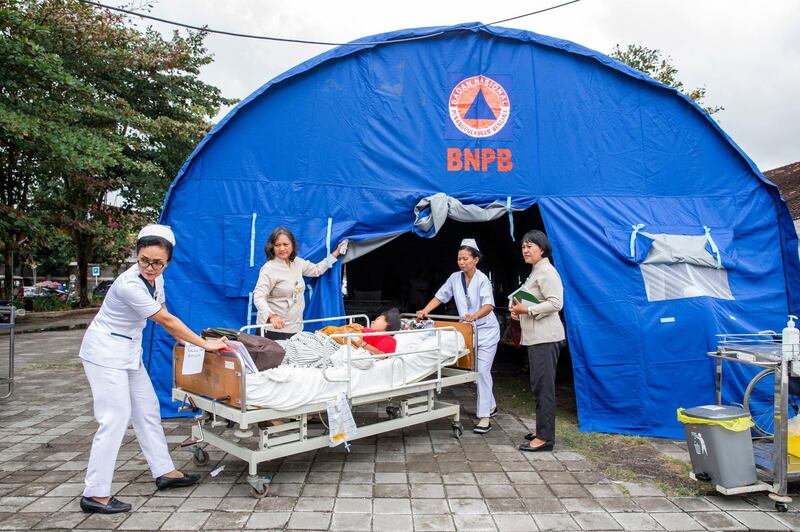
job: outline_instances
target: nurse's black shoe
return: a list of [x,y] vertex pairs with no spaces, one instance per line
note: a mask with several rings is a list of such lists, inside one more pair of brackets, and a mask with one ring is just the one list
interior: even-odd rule
[[108,503],[104,504],[90,497],[82,496],[80,502],[80,507],[84,513],[92,513],[111,514],[127,512],[131,511],[131,504],[123,502],[113,497],[111,497]]
[[498,410],[496,406],[490,413],[489,417],[492,418],[493,418],[498,414]]
[[170,477],[163,475],[155,479],[157,490],[165,490],[182,487],[190,486],[198,482],[200,476],[196,474],[184,473],[182,477]]

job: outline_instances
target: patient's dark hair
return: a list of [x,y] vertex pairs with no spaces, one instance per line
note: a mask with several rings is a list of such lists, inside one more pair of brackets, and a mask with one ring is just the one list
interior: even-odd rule
[[401,320],[399,308],[393,307],[383,312],[382,311],[380,315],[384,316],[387,322],[387,331],[395,331],[400,330],[402,325]]
[[154,246],[160,247],[166,251],[167,255],[167,260],[171,261],[173,253],[173,247],[172,243],[162,237],[154,236],[146,236],[137,240],[136,245],[136,255],[144,248]]
[[277,240],[281,235],[285,235],[290,240],[292,247],[292,252],[289,257],[289,261],[293,261],[297,255],[297,243],[295,238],[291,231],[288,228],[281,226],[274,228],[264,248],[265,253],[269,259],[275,259],[274,246]]
[[535,229],[529,231],[523,236],[522,243],[526,243],[526,242],[535,244],[543,251],[543,257],[551,257],[551,247],[548,238],[544,232]]

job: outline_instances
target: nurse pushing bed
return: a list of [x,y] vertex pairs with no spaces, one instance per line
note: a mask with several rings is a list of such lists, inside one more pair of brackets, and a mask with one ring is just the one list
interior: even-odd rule
[[477,330],[477,370],[478,374],[476,415],[480,420],[474,429],[474,433],[485,434],[492,428],[490,420],[498,411],[493,393],[491,369],[500,337],[499,323],[494,313],[494,300],[491,284],[487,276],[476,268],[481,256],[475,239],[463,239],[458,251],[457,260],[459,271],[452,274],[437,292],[434,297],[422,310],[416,311],[417,318],[423,318],[437,307],[454,299],[458,313],[465,322],[474,322]]

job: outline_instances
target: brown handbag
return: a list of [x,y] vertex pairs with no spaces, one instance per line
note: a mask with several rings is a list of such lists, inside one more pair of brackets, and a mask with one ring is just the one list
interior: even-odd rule
[[285,355],[285,351],[278,343],[271,339],[243,332],[233,331],[237,333],[235,338],[231,338],[232,335],[230,329],[223,332],[219,329],[207,329],[202,332],[202,337],[217,338],[224,336],[229,339],[234,339],[242,343],[247,349],[258,371],[263,371],[277,367],[282,363]]

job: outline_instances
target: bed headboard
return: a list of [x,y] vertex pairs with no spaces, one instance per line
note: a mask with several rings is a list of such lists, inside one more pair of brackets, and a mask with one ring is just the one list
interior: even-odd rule
[[198,374],[188,375],[182,375],[184,352],[184,346],[176,344],[173,350],[175,386],[187,391],[208,397],[237,408],[241,408],[241,369],[239,360],[234,357],[221,355],[214,352],[206,352],[202,371]]
[[459,321],[457,317],[454,317],[453,320],[435,319],[434,322],[436,327],[454,327],[464,336],[467,353],[459,359],[453,367],[462,369],[475,370],[475,364],[473,326],[472,324]]

